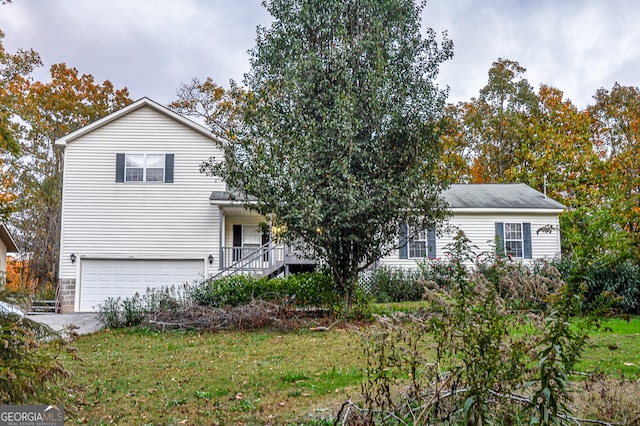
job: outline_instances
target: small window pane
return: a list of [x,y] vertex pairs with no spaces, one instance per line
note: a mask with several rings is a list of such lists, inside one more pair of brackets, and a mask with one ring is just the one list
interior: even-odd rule
[[129,168],[143,168],[144,166],[144,155],[142,154],[130,154],[126,156],[126,167]]
[[149,168],[164,168],[164,158],[165,158],[164,154],[148,154],[147,157],[146,167]]
[[522,239],[522,231],[521,224],[519,223],[505,223],[505,239]]
[[149,182],[163,182],[164,180],[164,169],[160,168],[161,169],[149,169],[148,167],[147,172],[146,181]]
[[427,251],[427,246],[425,241],[409,241],[409,258],[422,258],[426,257]]
[[142,182],[143,180],[143,169],[141,168],[127,168],[126,171],[126,181],[129,182]]
[[522,242],[520,241],[506,241],[506,250],[507,254],[512,256],[516,258],[520,258],[523,257]]

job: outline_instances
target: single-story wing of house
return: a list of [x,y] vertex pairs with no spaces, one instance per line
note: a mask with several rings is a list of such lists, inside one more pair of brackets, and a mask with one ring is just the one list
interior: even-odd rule
[[[264,225],[269,220],[235,202],[223,180],[200,173],[200,163],[210,157],[223,159],[222,145],[208,129],[147,98],[143,98],[56,141],[56,145],[64,150],[64,165],[59,269],[61,312],[94,312],[106,298],[130,297],[151,287],[178,286],[208,277],[239,273],[272,274],[305,269],[311,262],[300,258],[287,246],[272,243]],[[449,229],[442,232],[424,231],[400,236],[398,248],[379,261],[381,265],[415,268],[417,260],[442,256],[456,229],[462,229],[481,250],[488,249],[497,236],[512,257],[521,259],[550,258],[559,255],[560,247],[558,216],[564,207],[524,184],[508,185],[453,185],[444,194],[452,209]]]

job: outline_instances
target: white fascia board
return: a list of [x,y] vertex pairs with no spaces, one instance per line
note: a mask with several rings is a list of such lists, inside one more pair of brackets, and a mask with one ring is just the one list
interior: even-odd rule
[[449,210],[455,214],[463,213],[478,214],[496,214],[496,215],[505,213],[508,214],[559,214],[565,211],[565,209],[546,209],[524,208],[504,208],[500,209],[488,208],[453,208]]
[[256,204],[256,201],[248,201],[248,202],[240,200],[210,200],[210,205],[213,205],[221,207],[241,207],[247,204]]

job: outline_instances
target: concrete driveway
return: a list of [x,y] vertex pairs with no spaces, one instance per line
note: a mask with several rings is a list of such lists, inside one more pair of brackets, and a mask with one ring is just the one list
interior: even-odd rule
[[98,321],[95,313],[75,313],[71,314],[34,314],[26,315],[27,318],[47,325],[57,332],[66,328],[70,325],[76,327],[75,332],[79,334],[88,334],[93,333],[102,329],[102,325]]

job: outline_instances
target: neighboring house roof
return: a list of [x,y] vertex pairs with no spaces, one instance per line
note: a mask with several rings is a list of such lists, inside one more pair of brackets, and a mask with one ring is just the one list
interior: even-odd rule
[[525,184],[453,184],[443,194],[444,198],[453,210],[463,210],[467,209],[482,210],[508,209],[521,210],[540,210],[562,212],[565,208],[563,205]]
[[55,144],[64,148],[68,143],[97,129],[115,120],[141,108],[145,107],[149,107],[186,126],[208,137],[214,141],[220,143],[220,141],[212,134],[211,130],[179,114],[164,106],[153,101],[148,98],[144,97],[110,114],[56,140]]
[[7,252],[18,252],[19,250],[16,243],[9,232],[5,225],[2,223],[0,223],[0,238],[7,248]]

